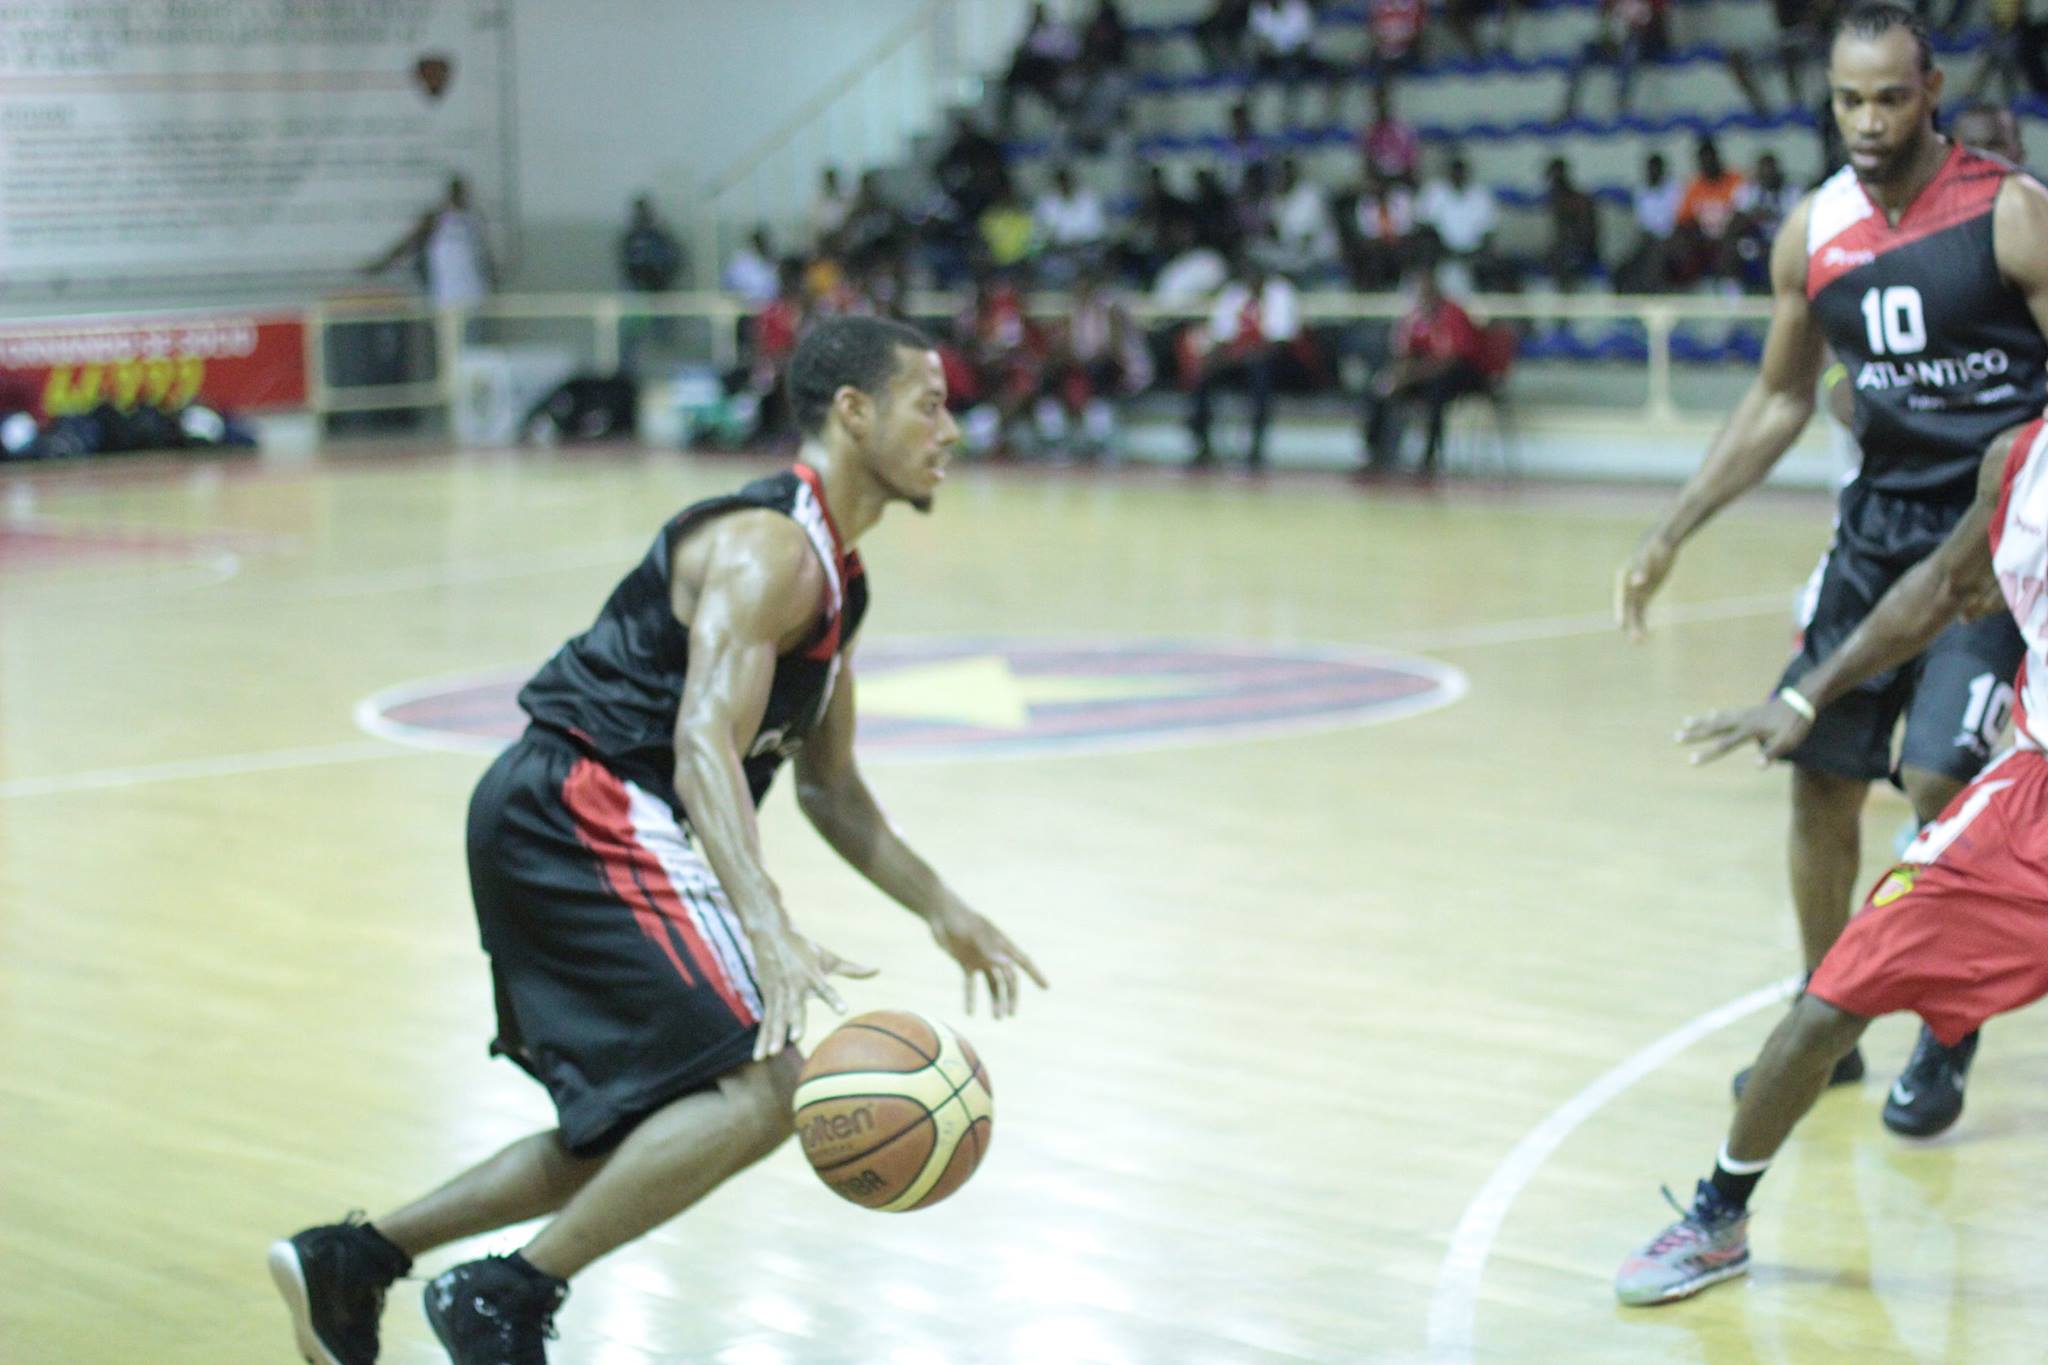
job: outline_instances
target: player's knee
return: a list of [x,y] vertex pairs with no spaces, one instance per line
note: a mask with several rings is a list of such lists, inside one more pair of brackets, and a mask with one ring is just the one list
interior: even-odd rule
[[744,1127],[750,1149],[757,1155],[764,1155],[785,1140],[793,1130],[792,1102],[803,1058],[793,1049],[786,1050],[765,1061],[750,1063],[731,1079],[728,1092],[736,1107],[740,1124]]
[[1800,996],[1787,1022],[1789,1044],[1797,1053],[1824,1057],[1831,1063],[1847,1052],[1857,1041],[1869,1022],[1866,1018],[1848,1013],[1812,995]]
[[1855,824],[1867,794],[1868,783],[1803,766],[1794,766],[1792,809],[1795,822],[1806,830],[1828,829]]
[[1910,766],[1901,769],[1900,782],[1919,820],[1923,825],[1937,817],[1966,784],[1961,780],[1929,770]]

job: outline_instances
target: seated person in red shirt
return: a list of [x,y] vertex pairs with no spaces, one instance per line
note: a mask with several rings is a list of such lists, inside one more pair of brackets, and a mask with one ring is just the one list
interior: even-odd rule
[[1377,83],[1383,83],[1397,73],[1411,71],[1423,61],[1427,18],[1425,0],[1370,0],[1366,21],[1372,39],[1366,64],[1367,76]]
[[1442,293],[1433,271],[1423,268],[1414,272],[1415,307],[1395,325],[1390,360],[1368,384],[1363,412],[1367,469],[1386,470],[1394,466],[1400,435],[1396,410],[1408,403],[1419,403],[1427,408],[1428,434],[1420,472],[1434,473],[1441,445],[1444,410],[1454,398],[1483,390],[1487,381],[1483,372],[1483,339],[1467,312]]

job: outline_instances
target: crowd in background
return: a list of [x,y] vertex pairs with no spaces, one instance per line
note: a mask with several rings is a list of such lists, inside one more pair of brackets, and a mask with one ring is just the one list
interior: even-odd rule
[[[1698,137],[1682,168],[1656,152],[1644,158],[1623,233],[1604,232],[1601,205],[1565,156],[1548,156],[1541,172],[1539,246],[1513,253],[1502,245],[1503,206],[1456,143],[1429,143],[1399,108],[1403,81],[1424,62],[1496,60],[1511,49],[1523,0],[1367,0],[1364,54],[1341,60],[1326,50],[1318,0],[1210,0],[1188,33],[1209,75],[1240,77],[1221,142],[1183,177],[1153,160],[1130,195],[1105,197],[1075,163],[1132,163],[1128,110],[1138,85],[1130,28],[1118,0],[1097,0],[1092,13],[1071,22],[1036,4],[989,101],[955,115],[910,194],[894,194],[883,172],[825,169],[804,219],[779,239],[763,225],[720,265],[719,286],[750,305],[745,363],[729,382],[758,403],[760,438],[787,433],[776,381],[807,320],[836,312],[906,315],[912,288],[954,291],[968,300],[953,318],[938,319],[951,386],[974,448],[1046,446],[1086,454],[1109,447],[1115,400],[1169,383],[1185,391],[1193,460],[1208,463],[1214,391],[1243,388],[1254,412],[1249,460],[1259,463],[1274,391],[1333,389],[1349,355],[1362,355],[1361,450],[1368,465],[1392,464],[1404,404],[1425,410],[1424,468],[1434,465],[1446,403],[1493,386],[1513,361],[1514,336],[1475,325],[1459,301],[1474,293],[1556,290],[1768,292],[1769,243],[1803,191],[1774,152],[1731,166],[1712,137]],[[1761,44],[1723,48],[1729,74],[1758,113],[1811,108],[1822,97],[1832,0],[1773,0],[1774,35]],[[1668,0],[1601,0],[1596,34],[1571,57],[1559,119],[1576,118],[1590,76],[1611,74],[1617,112],[1631,110],[1638,67],[1672,51]],[[2010,0],[1991,0],[1992,34],[1970,88],[2044,89],[2037,29]],[[619,240],[620,277],[634,290],[672,289],[687,270],[687,252],[643,197]],[[1395,327],[1319,330],[1303,326],[1295,290],[1404,291],[1414,304]],[[1363,90],[1351,175],[1329,177],[1331,158],[1284,155],[1289,131],[1340,124],[1347,99]],[[458,185],[408,242],[429,268],[459,245],[464,209]],[[1026,311],[1028,292],[1069,291],[1073,303],[1054,319]],[[1170,326],[1140,326],[1134,305],[1142,299],[1183,319]],[[1970,20],[1973,0],[1952,0],[1936,21],[1951,32]],[[1839,150],[1823,138],[1821,165],[1839,165]],[[1814,124],[1833,132],[1823,104]]]

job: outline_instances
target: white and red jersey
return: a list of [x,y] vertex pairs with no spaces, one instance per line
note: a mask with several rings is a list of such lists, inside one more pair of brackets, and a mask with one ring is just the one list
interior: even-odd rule
[[2022,430],[2009,453],[2000,500],[1989,531],[1995,574],[2025,642],[2026,652],[2016,685],[2017,700],[2014,718],[2016,741],[2023,748],[2048,751],[2048,421],[2038,419]]

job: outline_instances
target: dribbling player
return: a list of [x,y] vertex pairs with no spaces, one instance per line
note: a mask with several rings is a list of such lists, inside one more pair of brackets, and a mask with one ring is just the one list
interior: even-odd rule
[[869,975],[798,933],[763,865],[754,810],[781,764],[794,757],[800,807],[829,844],[872,883],[920,917],[967,975],[968,1008],[981,981],[998,1018],[1014,1012],[1023,976],[1046,982],[1002,931],[964,904],[895,833],[854,765],[854,680],[846,657],[868,601],[856,543],[893,502],[929,509],[959,433],[946,408],[942,363],[922,334],[892,321],[846,317],[822,323],[797,346],[787,382],[804,443],[796,468],[686,509],[663,526],[647,556],[621,581],[589,630],[567,643],[519,694],[531,726],[482,778],[471,804],[468,841],[474,903],[497,990],[498,1051],[528,1070],[553,1097],[559,1126],[522,1139],[433,1192],[373,1220],[311,1227],[273,1246],[270,1263],[305,1355],[319,1365],[368,1365],[377,1358],[379,1317],[388,1286],[429,1249],[535,1218],[550,1219],[518,1253],[461,1263],[427,1284],[426,1313],[457,1365],[543,1361],[554,1314],[581,1268],[672,1218],[786,1139],[807,997],[843,1009],[827,977]]

